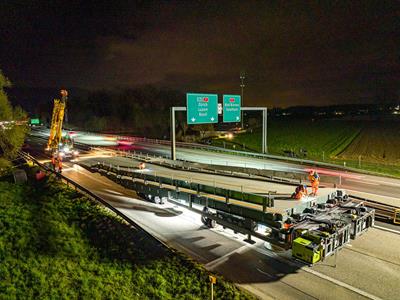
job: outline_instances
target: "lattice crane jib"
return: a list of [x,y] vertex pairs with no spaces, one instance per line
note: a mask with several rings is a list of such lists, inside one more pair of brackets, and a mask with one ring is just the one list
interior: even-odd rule
[[62,128],[64,116],[65,111],[66,107],[67,96],[68,94],[66,90],[61,90],[61,99],[54,99],[54,103],[51,123],[50,128],[50,132],[49,139],[47,145],[47,150],[55,151],[57,150],[62,137]]

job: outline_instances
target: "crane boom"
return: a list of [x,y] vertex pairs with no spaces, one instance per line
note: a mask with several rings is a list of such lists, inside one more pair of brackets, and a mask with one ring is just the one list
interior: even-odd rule
[[54,99],[54,103],[51,123],[49,139],[47,145],[47,149],[53,152],[57,151],[62,138],[62,128],[67,99],[68,93],[66,90],[61,90],[60,95],[61,93],[61,99]]

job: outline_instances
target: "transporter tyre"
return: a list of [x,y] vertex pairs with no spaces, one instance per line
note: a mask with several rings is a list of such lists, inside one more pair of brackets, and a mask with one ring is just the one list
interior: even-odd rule
[[203,216],[201,216],[201,220],[203,224],[207,226],[207,221],[209,219]]
[[215,220],[207,218],[207,226],[210,228],[215,228],[217,223],[216,222]]

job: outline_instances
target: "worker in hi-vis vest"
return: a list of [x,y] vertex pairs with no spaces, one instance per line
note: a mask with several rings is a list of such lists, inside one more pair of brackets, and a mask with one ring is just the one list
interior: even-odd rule
[[317,196],[315,195],[317,195],[320,179],[320,178],[317,172],[313,170],[311,170],[309,174],[309,178],[311,185],[312,191],[311,195]]

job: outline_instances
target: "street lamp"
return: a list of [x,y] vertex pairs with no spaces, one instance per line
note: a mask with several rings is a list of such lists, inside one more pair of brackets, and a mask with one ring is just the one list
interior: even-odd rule
[[[241,85],[240,83],[241,91],[241,105],[243,108],[244,104],[244,97],[243,99],[244,93],[244,88],[245,86],[244,81],[245,77],[245,73],[246,72],[242,71],[240,73],[240,77]],[[243,112],[241,112],[241,126],[242,130],[244,128],[243,117]]]

